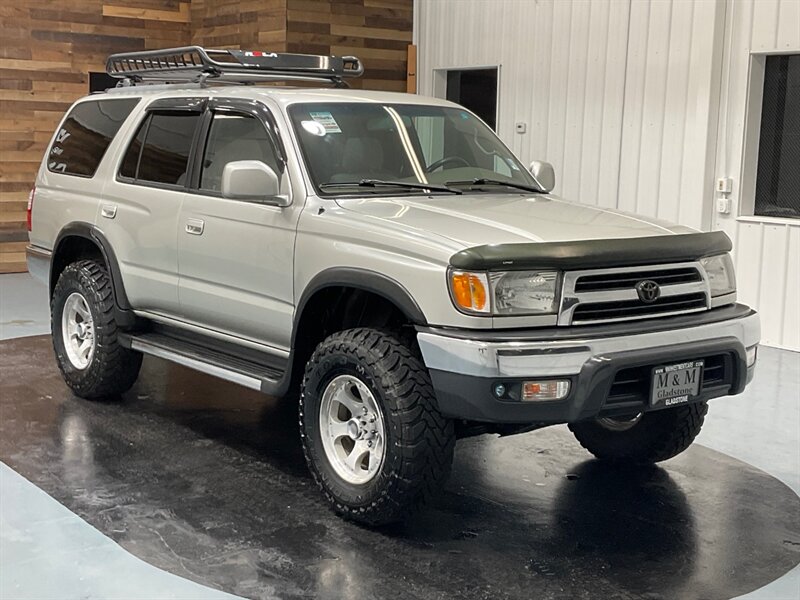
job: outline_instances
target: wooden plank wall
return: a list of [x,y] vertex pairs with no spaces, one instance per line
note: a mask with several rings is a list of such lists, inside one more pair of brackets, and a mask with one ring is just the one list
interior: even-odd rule
[[286,50],[286,20],[287,0],[192,0],[191,5],[192,29],[192,43],[205,47],[215,48],[261,49],[280,52]]
[[287,0],[287,51],[294,52],[358,56],[364,62],[365,74],[361,79],[351,81],[356,88],[402,91],[406,90],[407,47],[412,41],[413,17],[413,0]]
[[0,206],[0,272],[25,271],[24,248],[26,244],[25,217],[27,197],[47,143],[59,119],[72,102],[88,92],[88,72],[102,72],[108,53],[193,44],[204,46],[359,56],[365,63],[366,75],[352,84],[359,88],[406,91],[407,48],[412,38],[412,0],[72,0],[63,3],[50,0],[17,0],[0,3]]
[[19,0],[0,3],[0,169],[0,272],[25,271],[24,250],[27,240],[25,221],[27,197],[46,146],[60,118],[71,103],[88,92],[88,72],[104,72],[105,59],[109,53],[187,44],[190,40],[190,4],[176,0],[71,0],[67,2],[54,2],[50,0]]
[[406,91],[407,48],[412,39],[413,17],[413,0],[191,0],[192,43],[208,47],[253,49],[319,54],[356,55],[365,63],[365,77],[351,82],[354,88]]

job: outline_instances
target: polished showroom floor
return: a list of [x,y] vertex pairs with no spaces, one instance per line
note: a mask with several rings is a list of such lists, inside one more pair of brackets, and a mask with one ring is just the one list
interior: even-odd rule
[[713,400],[700,441],[682,455],[657,467],[636,470],[614,469],[590,459],[563,426],[503,439],[490,435],[459,442],[453,474],[440,501],[410,523],[376,532],[344,522],[330,514],[306,471],[297,438],[295,411],[273,399],[155,359],[146,359],[138,384],[120,402],[89,402],[72,397],[59,377],[50,346],[44,289],[23,275],[0,277],[0,419],[0,599],[51,598],[331,598],[586,598],[711,599],[743,596],[774,599],[800,598],[800,383],[800,354],[762,347],[755,383],[741,397]]

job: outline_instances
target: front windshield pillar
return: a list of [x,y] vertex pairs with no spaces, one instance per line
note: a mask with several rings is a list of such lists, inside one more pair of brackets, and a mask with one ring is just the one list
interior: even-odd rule
[[394,108],[387,106],[385,108],[394,121],[404,149],[410,161],[416,176],[421,183],[429,183],[419,159],[414,149],[407,130],[400,116]]

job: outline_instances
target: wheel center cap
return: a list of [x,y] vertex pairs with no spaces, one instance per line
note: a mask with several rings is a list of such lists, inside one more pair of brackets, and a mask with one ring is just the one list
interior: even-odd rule
[[347,435],[353,440],[357,440],[361,433],[361,428],[359,422],[355,419],[351,419],[347,424]]

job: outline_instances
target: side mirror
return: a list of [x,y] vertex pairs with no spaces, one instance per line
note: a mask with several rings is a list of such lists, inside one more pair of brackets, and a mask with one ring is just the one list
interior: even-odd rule
[[282,206],[288,205],[288,198],[280,195],[280,183],[277,175],[273,169],[261,161],[253,160],[227,162],[223,170],[221,185],[222,196],[226,198],[255,201]]
[[545,192],[550,192],[554,189],[556,181],[555,178],[555,172],[552,164],[544,161],[532,161],[529,168],[534,177],[541,186]]

